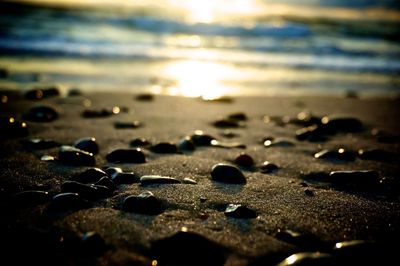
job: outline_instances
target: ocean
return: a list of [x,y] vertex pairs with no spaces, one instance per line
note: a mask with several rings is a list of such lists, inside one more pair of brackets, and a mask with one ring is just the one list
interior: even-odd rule
[[49,84],[58,84],[64,88],[77,88],[85,91],[118,91],[141,92],[145,91],[173,95],[215,97],[222,95],[281,95],[326,94],[333,95],[346,94],[392,96],[400,94],[400,5],[395,1],[289,0],[285,1],[239,0],[216,0],[101,1],[52,1],[0,2],[0,68],[7,73],[0,78],[0,88],[23,89]]

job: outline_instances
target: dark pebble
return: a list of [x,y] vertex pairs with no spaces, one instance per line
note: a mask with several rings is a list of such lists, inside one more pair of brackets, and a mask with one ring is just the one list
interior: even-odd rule
[[118,172],[114,174],[113,173],[111,180],[116,184],[129,184],[138,183],[140,182],[140,178],[138,176],[131,172],[124,172],[120,173]]
[[135,96],[135,99],[138,101],[153,101],[154,99],[154,95],[149,93],[141,93],[143,94],[139,94]]
[[140,181],[141,185],[146,186],[144,185],[163,184],[176,184],[181,183],[181,181],[177,179],[170,177],[155,175],[145,175],[140,178]]
[[234,161],[237,165],[245,167],[250,167],[254,165],[254,161],[252,157],[249,155],[245,153],[241,153],[236,157]]
[[400,135],[391,133],[378,129],[375,128],[371,130],[371,135],[375,137],[376,137],[377,141],[383,143],[399,143],[400,141]]
[[150,150],[155,153],[167,154],[171,154],[178,153],[179,151],[177,147],[174,143],[162,142],[155,144],[150,147]]
[[87,183],[85,184],[98,182],[101,178],[108,175],[106,172],[98,168],[90,168],[72,178],[75,181],[82,183]]
[[169,237],[153,242],[151,246],[151,253],[161,265],[189,265],[202,266],[206,265],[215,266],[223,266],[226,259],[224,249],[215,242],[203,236],[193,232],[188,232],[187,228],[184,228],[183,230]]
[[339,185],[343,185],[350,186],[354,188],[376,188],[380,183],[380,176],[378,172],[371,170],[360,170],[356,171],[334,171],[329,174],[329,178],[331,182]]
[[322,265],[331,266],[338,265],[334,259],[332,255],[326,253],[316,252],[304,252],[300,253],[297,253],[290,256],[278,264],[277,266],[287,266],[291,265],[296,266],[317,266]]
[[29,190],[27,191],[23,191],[16,194],[15,195],[14,200],[17,205],[21,206],[25,206],[30,205],[30,206],[39,204],[43,204],[49,201],[51,197],[50,196],[48,192],[44,191],[33,190]]
[[72,88],[68,90],[68,96],[71,97],[82,96],[83,94],[83,93],[80,89],[76,88]]
[[314,158],[319,159],[335,160],[348,161],[354,161],[355,159],[355,153],[351,151],[347,150],[343,148],[339,148],[338,150],[323,150],[315,154],[314,153]]
[[294,145],[294,143],[288,140],[281,139],[277,139],[275,140],[265,140],[263,144],[266,147],[284,147],[282,148],[293,147]]
[[238,137],[238,133],[237,135],[235,132],[228,130],[225,130],[219,134],[226,138],[233,138]]
[[52,140],[48,140],[33,138],[35,139],[26,139],[21,141],[25,148],[35,150],[49,149],[60,146],[60,144]]
[[257,217],[257,213],[255,211],[248,208],[239,204],[229,204],[226,208],[224,214],[225,212],[225,215],[232,218],[245,219],[250,219],[255,218]]
[[136,120],[135,121],[127,122],[120,121],[114,122],[114,127],[118,129],[134,129],[138,128],[142,126],[142,123]]
[[117,163],[145,163],[145,156],[142,150],[138,148],[136,149],[119,149],[115,150],[107,155],[106,158],[108,162]]
[[304,234],[290,230],[278,230],[278,231],[275,235],[275,236],[278,240],[286,242],[302,248],[310,250],[313,249],[319,249],[322,247],[323,243],[315,236],[311,234]]
[[122,208],[124,211],[137,213],[151,215],[156,215],[161,213],[162,211],[162,205],[160,201],[154,196],[152,192],[148,191],[143,192],[137,196],[129,196],[125,199],[123,203]]
[[76,148],[80,149],[93,154],[94,155],[98,154],[99,150],[99,146],[94,137],[85,137],[87,138],[82,138],[76,141],[73,146]]
[[60,162],[65,164],[72,165],[92,166],[96,164],[95,157],[91,153],[81,150],[71,146],[61,146],[59,150],[58,157]]
[[39,105],[31,107],[28,111],[29,112],[24,113],[23,118],[29,121],[36,122],[51,122],[57,119],[59,116],[58,112],[53,108],[48,106],[40,105]]
[[178,146],[177,144],[179,150],[184,151],[194,151],[196,148],[194,143],[191,139],[190,137],[187,137],[180,141],[179,140]]
[[136,138],[136,139],[131,140],[129,145],[132,147],[142,147],[147,146],[152,144],[146,139],[144,138]]
[[118,173],[122,173],[123,172],[121,168],[117,167],[109,167],[104,170],[107,174],[108,176],[112,177],[116,174]]
[[66,181],[61,185],[61,189],[63,193],[67,192],[78,193],[81,197],[89,199],[95,199],[108,197],[112,195],[112,191],[106,187],[104,186],[94,185],[90,185],[81,183],[74,181]]
[[225,164],[219,163],[221,164],[217,164],[212,167],[211,174],[212,180],[225,183],[236,184],[244,184],[246,183],[246,179],[242,172],[236,167],[231,165]]
[[95,183],[94,184],[94,185],[103,186],[104,186],[113,191],[117,189],[117,187],[115,183],[110,178],[106,176],[103,176],[100,180]]
[[314,125],[317,125],[321,123],[321,118],[313,115],[309,112],[307,111],[303,111],[299,113],[298,113],[296,117],[297,118],[290,121],[291,123],[306,127]]
[[248,119],[247,115],[245,113],[239,112],[237,113],[233,113],[227,116],[229,117],[226,117],[230,120],[245,121]]
[[315,194],[312,190],[308,189],[305,189],[304,191],[305,195],[310,196],[308,197],[312,197],[316,195]]
[[204,132],[200,130],[196,130],[193,135],[190,136],[191,139],[196,146],[211,146],[211,142],[216,139],[214,137],[204,133]]
[[54,210],[70,210],[90,207],[90,203],[82,198],[79,194],[75,193],[62,193],[55,195],[52,199],[51,204],[49,207]]
[[115,106],[109,109],[107,108],[99,109],[87,109],[83,111],[82,116],[85,118],[101,118],[108,117],[113,115],[118,114],[122,111],[120,110],[127,111],[126,109],[122,107]]
[[245,149],[246,147],[246,145],[238,142],[223,142],[216,140],[212,140],[211,142],[211,146],[214,147],[230,149],[234,148],[238,148]]
[[268,161],[265,161],[261,167],[260,165],[260,172],[265,174],[273,172],[279,169],[279,167],[275,164],[272,163]]
[[34,89],[30,90],[25,93],[25,98],[32,100],[40,100],[46,98],[58,96],[60,96],[60,91],[58,87],[54,86],[55,87],[42,88]]
[[358,157],[364,160],[386,161],[388,162],[396,160],[398,156],[397,156],[393,153],[385,150],[379,149],[362,149],[358,150]]
[[24,122],[17,121],[14,117],[0,117],[0,138],[13,138],[26,137],[29,133],[28,128],[26,123]]
[[355,118],[342,116],[338,115],[333,115],[329,116],[326,116],[321,119],[321,122],[324,127],[328,130],[332,130],[338,132],[358,132],[363,130],[364,128],[362,123],[359,119]]
[[82,236],[81,243],[81,251],[86,255],[90,254],[91,255],[99,255],[103,253],[106,249],[106,245],[104,240],[101,236],[101,235],[93,231],[91,231],[86,233]]
[[221,119],[214,122],[213,125],[218,128],[236,128],[243,127],[243,124],[239,121],[231,119]]
[[311,142],[320,142],[325,141],[328,139],[327,137],[331,132],[325,129],[325,128],[318,125],[313,125],[300,129],[296,131],[296,139],[300,140],[301,141],[307,140]]

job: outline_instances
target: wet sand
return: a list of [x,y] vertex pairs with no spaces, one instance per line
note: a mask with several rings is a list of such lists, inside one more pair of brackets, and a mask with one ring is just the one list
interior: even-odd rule
[[[275,265],[294,253],[305,251],[333,254],[332,248],[337,241],[362,240],[391,245],[398,239],[400,227],[399,176],[399,101],[395,99],[368,99],[324,97],[236,97],[230,102],[207,102],[197,99],[155,95],[153,100],[136,100],[135,95],[104,93],[30,100],[16,93],[2,92],[8,100],[0,105],[1,115],[26,121],[29,131],[28,137],[2,136],[0,151],[0,179],[2,216],[1,231],[5,254],[15,252],[20,255],[10,257],[16,262],[37,262],[56,265],[157,265],[185,265],[206,264],[225,265]],[[23,144],[22,139],[38,138],[51,140],[64,145],[71,145],[81,137],[95,137],[100,149],[99,154],[95,155],[95,167],[104,169],[108,166],[119,167],[125,172],[133,172],[136,176],[157,175],[172,177],[181,181],[188,177],[198,184],[167,184],[145,185],[137,182],[130,184],[119,184],[112,195],[94,200],[89,198],[89,206],[75,208],[51,209],[52,200],[35,203],[36,199],[16,199],[15,194],[27,190],[47,191],[51,197],[60,193],[62,184],[90,167],[66,165],[59,161],[47,162],[40,159],[44,154],[58,157],[59,147],[36,149]],[[128,149],[134,138],[146,138],[150,143],[167,142],[177,143],[196,130],[201,130],[222,142],[244,144],[246,148],[225,148],[209,146],[196,146],[195,150],[172,154],[155,153],[148,147],[142,148],[146,158],[146,163],[111,163],[106,161],[106,155],[117,149]],[[297,114],[306,110],[321,119],[325,115],[340,114],[360,120],[363,128],[354,132],[343,131],[327,135],[317,141],[297,140],[295,132],[305,126],[295,123]],[[161,202],[162,211],[155,215],[142,214],[123,210],[123,200],[129,196],[136,196],[147,189]],[[371,185],[357,181],[338,185],[325,179],[330,172],[345,170],[373,170],[379,173],[379,182]],[[228,184],[211,180],[212,167],[220,162],[240,167],[246,179],[246,184]],[[35,105],[53,106],[60,116],[52,122],[27,122],[22,115]],[[228,204],[242,204],[255,212],[257,217],[244,219],[229,217],[224,212]],[[314,154],[324,149],[336,150],[340,148],[348,149],[354,157],[349,160],[314,158]],[[232,128],[218,128],[213,123],[239,111],[248,117]],[[119,113],[105,117],[89,118],[81,117],[85,109],[113,108],[119,106]],[[357,155],[358,149],[378,149],[386,151],[389,156],[366,160]],[[253,157],[254,165],[249,167],[238,166],[234,159],[243,152]],[[382,254],[374,244],[366,254],[376,253],[383,260],[395,255],[395,250],[387,249]],[[293,144],[264,147],[264,139],[273,137],[274,141],[282,139]],[[142,123],[136,128],[115,128],[114,122],[136,121]],[[265,160],[275,164],[280,168],[264,174],[259,170]],[[298,232],[302,237],[296,240],[278,233],[287,230]],[[83,240],[87,232],[96,232],[96,236],[87,242]],[[387,133],[371,134],[374,128]],[[353,254],[349,261],[358,257]]]

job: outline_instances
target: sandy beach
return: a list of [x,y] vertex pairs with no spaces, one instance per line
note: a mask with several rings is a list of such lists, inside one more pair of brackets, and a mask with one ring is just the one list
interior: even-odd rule
[[[34,101],[18,91],[1,91],[2,140],[0,149],[1,227],[3,254],[20,254],[11,257],[15,265],[23,262],[58,265],[276,265],[291,255],[300,252],[318,252],[327,256],[314,258],[319,265],[345,265],[360,262],[366,265],[395,258],[398,248],[394,245],[399,235],[400,208],[399,195],[399,100],[386,98],[294,97],[241,97],[227,98],[223,101],[204,101],[200,99],[157,95],[139,98],[135,94],[103,93],[49,97]],[[77,179],[78,174],[92,168],[120,167],[124,173],[132,173],[131,180],[116,179],[109,169],[107,176],[115,182],[116,190],[94,197],[79,188],[67,188],[66,182]],[[73,165],[59,154],[61,145],[72,145],[83,137],[94,137],[99,148],[93,166]],[[299,130],[308,126],[307,117],[318,122],[326,115],[333,121],[336,114],[353,120],[343,128],[337,123],[335,130],[302,138]],[[110,152],[120,149],[136,149],[131,142],[144,137],[149,143],[141,148],[145,163],[123,162],[128,156],[111,160]],[[213,177],[216,164],[227,164],[239,169],[245,178],[245,183],[223,182]],[[134,201],[132,209],[127,208],[126,197],[138,197],[143,191],[151,191],[159,208],[153,213],[145,213],[155,205],[136,208],[141,201]],[[38,118],[34,106],[51,107],[58,114],[47,122],[38,122],[46,111]],[[198,129],[219,142],[202,146],[192,136]],[[332,175],[331,171],[358,171],[372,170],[373,175],[349,176]],[[363,240],[352,249],[333,250],[336,242]],[[7,123],[10,117],[25,122],[29,132],[20,131]],[[62,192],[78,192],[77,198],[58,201],[53,197]],[[141,177],[153,175],[173,178],[173,182],[162,180],[145,182]],[[237,212],[228,210],[229,203],[242,205]],[[53,140],[35,145],[31,139]],[[43,155],[53,156],[55,160],[41,161]],[[265,161],[275,164],[278,168],[262,166]],[[320,156],[314,155],[324,149],[331,151]],[[180,142],[187,136],[191,136],[184,145]],[[238,158],[243,152],[250,157]],[[378,152],[364,153],[373,149]]]

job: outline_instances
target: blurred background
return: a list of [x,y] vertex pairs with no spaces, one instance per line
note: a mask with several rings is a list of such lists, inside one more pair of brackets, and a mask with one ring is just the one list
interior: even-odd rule
[[37,85],[58,84],[64,88],[76,88],[86,91],[106,91],[149,92],[183,96],[212,98],[224,95],[284,95],[327,94],[332,95],[391,96],[400,94],[400,2],[396,0],[222,0],[87,0],[29,0],[0,2],[0,88],[27,89]]

